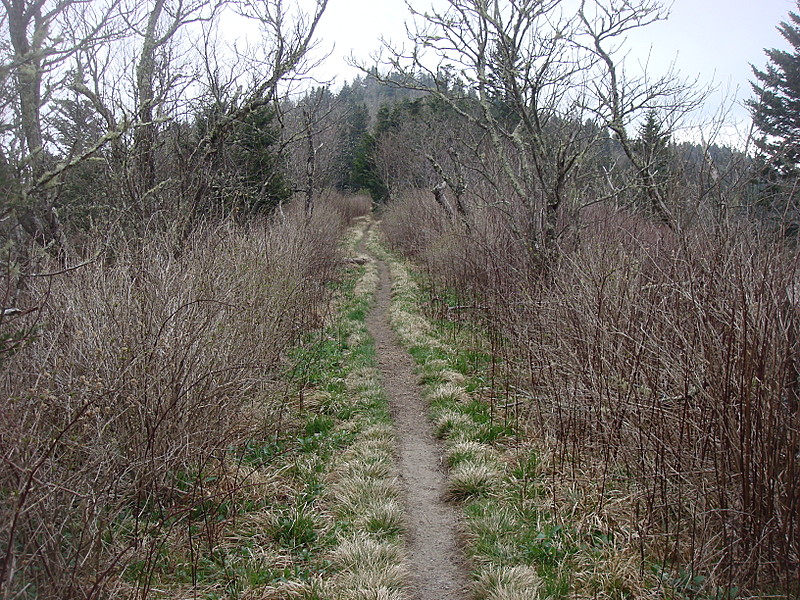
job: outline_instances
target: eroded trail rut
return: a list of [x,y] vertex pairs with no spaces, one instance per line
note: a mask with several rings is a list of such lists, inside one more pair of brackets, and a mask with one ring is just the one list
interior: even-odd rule
[[398,465],[405,493],[407,540],[412,596],[415,600],[460,600],[468,598],[468,583],[463,555],[458,544],[458,522],[455,510],[444,500],[446,481],[441,448],[433,436],[432,427],[426,416],[426,407],[414,375],[412,358],[399,344],[389,322],[389,310],[391,299],[391,278],[387,264],[377,260],[379,272],[379,284],[376,294],[376,303],[367,318],[367,327],[374,340],[383,384],[389,399],[398,439]]

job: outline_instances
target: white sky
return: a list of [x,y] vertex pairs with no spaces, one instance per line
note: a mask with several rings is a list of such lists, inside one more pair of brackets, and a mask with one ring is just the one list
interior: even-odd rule
[[[665,71],[673,61],[680,76],[718,85],[720,91],[710,98],[708,112],[714,112],[724,96],[742,101],[750,96],[751,62],[760,68],[766,65],[764,48],[788,48],[787,44],[776,30],[778,23],[786,19],[789,11],[798,9],[795,0],[674,0],[669,20],[648,26],[629,37],[630,58],[643,62],[649,59],[648,71],[655,76]],[[335,83],[339,85],[355,77],[359,72],[345,63],[351,53],[361,60],[369,61],[369,55],[379,48],[381,35],[399,42],[405,38],[404,23],[409,17],[403,0],[331,0],[319,28],[322,50],[335,46],[333,53],[318,72],[318,78],[326,80],[335,77]],[[746,108],[735,106],[730,117],[741,122],[747,121]],[[430,0],[411,0],[416,8],[423,10],[430,5]]]

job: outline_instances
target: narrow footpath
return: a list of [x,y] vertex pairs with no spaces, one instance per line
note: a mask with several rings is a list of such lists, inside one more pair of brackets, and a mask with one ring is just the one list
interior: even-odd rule
[[387,265],[373,256],[379,270],[379,282],[374,306],[367,318],[367,328],[374,340],[382,381],[389,400],[398,440],[398,465],[405,493],[407,554],[411,575],[411,591],[413,600],[462,600],[468,597],[468,577],[458,538],[458,520],[455,509],[445,501],[446,481],[442,451],[433,434],[432,426],[426,415],[427,409],[413,371],[414,365],[412,358],[400,345],[389,323],[389,311],[391,300],[391,278]]

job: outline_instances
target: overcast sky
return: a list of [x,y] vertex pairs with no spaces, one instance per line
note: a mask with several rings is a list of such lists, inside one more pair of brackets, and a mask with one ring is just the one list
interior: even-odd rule
[[[711,98],[709,112],[719,103],[723,93],[735,94],[740,101],[750,96],[751,63],[762,68],[766,63],[764,48],[788,48],[787,44],[776,30],[776,26],[797,6],[795,0],[674,0],[669,20],[651,25],[629,37],[630,58],[643,61],[649,57],[649,72],[654,75],[665,70],[673,61],[683,77],[698,77],[702,83],[716,83],[722,90]],[[404,21],[408,19],[404,0],[329,0],[328,9],[320,25],[319,34],[325,48],[330,49],[335,43],[335,48],[320,74],[323,79],[337,76],[336,84],[340,84],[357,76],[357,71],[346,64],[345,60],[351,53],[366,61],[379,46],[379,36],[400,40],[404,39]],[[422,10],[430,5],[430,0],[412,0],[414,6]],[[746,110],[740,107],[734,110],[734,116],[741,120],[746,119]]]

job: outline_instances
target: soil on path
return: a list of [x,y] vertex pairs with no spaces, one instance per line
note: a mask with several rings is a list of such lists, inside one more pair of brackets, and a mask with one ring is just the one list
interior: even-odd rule
[[376,303],[367,318],[368,331],[374,339],[377,357],[384,387],[388,396],[398,438],[398,463],[405,494],[407,538],[406,542],[411,572],[411,589],[413,600],[461,600],[468,597],[468,579],[463,557],[458,540],[458,519],[454,508],[445,501],[446,481],[441,448],[434,437],[431,424],[426,415],[427,409],[414,375],[412,358],[400,345],[389,323],[389,310],[391,299],[391,278],[386,264],[372,257],[378,263],[379,283],[376,293]]

